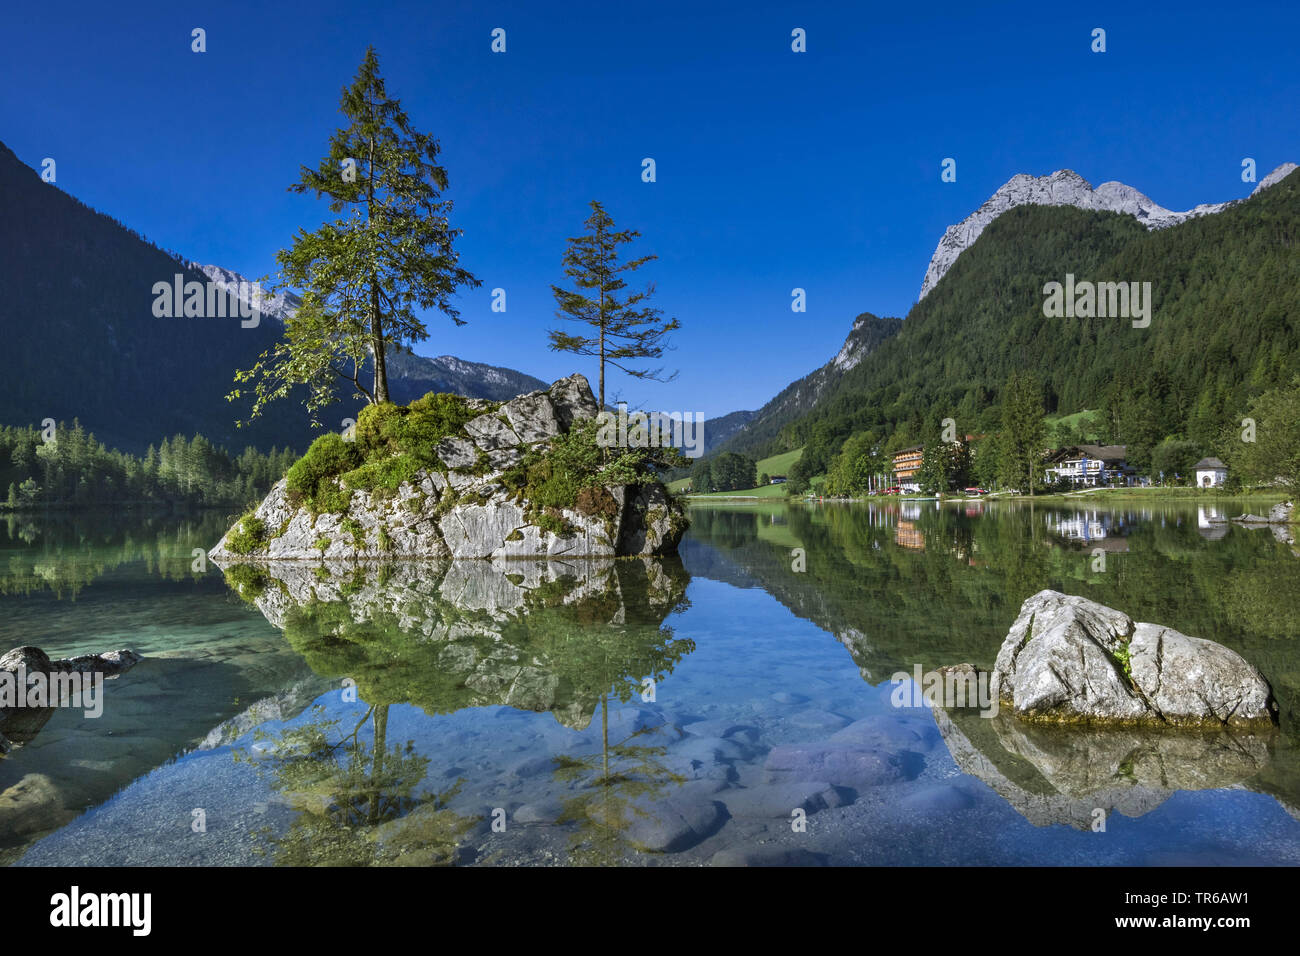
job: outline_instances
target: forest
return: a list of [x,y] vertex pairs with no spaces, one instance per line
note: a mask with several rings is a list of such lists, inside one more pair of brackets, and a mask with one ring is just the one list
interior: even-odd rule
[[0,507],[12,511],[133,505],[199,508],[208,507],[242,507],[264,496],[297,457],[290,449],[273,449],[267,454],[251,446],[235,456],[201,436],[176,435],[149,447],[142,457],[105,447],[75,419],[71,425],[49,423],[47,428],[0,426],[0,489],[6,493]]

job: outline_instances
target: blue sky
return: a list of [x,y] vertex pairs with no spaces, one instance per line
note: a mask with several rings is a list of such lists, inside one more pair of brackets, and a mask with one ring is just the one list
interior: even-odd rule
[[[601,199],[620,226],[641,231],[641,248],[661,257],[641,272],[658,286],[657,303],[684,324],[668,361],[681,375],[669,386],[614,378],[612,388],[637,405],[712,414],[754,407],[835,354],[856,314],[905,315],[944,228],[966,216],[1012,175],[1072,168],[1093,183],[1121,179],[1173,210],[1249,194],[1239,175],[1243,156],[1257,159],[1260,175],[1300,156],[1299,80],[1300,8],[1294,4],[1020,5],[817,3],[374,3],[319,1],[308,18],[301,3],[71,2],[9,5],[0,24],[0,139],[30,166],[55,157],[60,188],[186,257],[260,277],[299,227],[313,228],[329,215],[324,203],[286,193],[301,164],[315,164],[339,120],[337,99],[372,42],[389,86],[417,125],[440,138],[464,263],[485,285],[462,297],[463,329],[433,314],[422,351],[510,366],[549,379],[592,366],[545,348],[566,237],[578,234],[590,199]],[[790,312],[792,288],[807,289],[807,313]],[[207,53],[190,52],[191,28],[207,31]],[[490,311],[493,287],[507,289],[507,313]],[[808,52],[791,52],[791,29],[806,29]],[[957,182],[940,182],[940,162],[957,159]],[[1107,30],[1107,52],[1089,50],[1094,27]],[[657,182],[641,182],[642,158],[656,159]],[[489,50],[495,27],[506,29],[506,54]]]

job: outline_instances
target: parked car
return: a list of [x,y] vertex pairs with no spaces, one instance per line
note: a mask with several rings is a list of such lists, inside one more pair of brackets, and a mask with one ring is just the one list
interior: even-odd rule
[[982,495],[988,493],[987,489],[976,487],[968,487],[964,489],[964,493],[972,495]]

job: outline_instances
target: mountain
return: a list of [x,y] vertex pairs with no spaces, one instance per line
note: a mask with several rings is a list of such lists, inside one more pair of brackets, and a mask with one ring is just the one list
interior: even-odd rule
[[[0,423],[18,425],[77,419],[103,443],[138,454],[168,435],[198,433],[227,448],[289,446],[304,450],[314,434],[301,407],[288,400],[246,429],[236,429],[235,421],[246,416],[246,407],[225,401],[236,370],[249,368],[280,337],[282,320],[297,303],[292,297],[267,301],[261,323],[245,328],[238,318],[156,318],[154,283],[173,283],[173,277],[237,290],[244,277],[216,266],[200,266],[154,245],[134,231],[48,183],[0,143],[0,324],[10,371],[0,395]],[[407,401],[431,389],[453,390],[470,397],[502,399],[543,386],[540,380],[515,371],[444,356],[434,359],[404,354],[393,359],[390,387],[396,401]],[[356,415],[356,401],[349,398],[323,417],[325,422]]]
[[405,404],[431,391],[450,392],[472,398],[505,401],[524,393],[547,388],[548,384],[540,379],[512,369],[464,360],[451,355],[445,355],[434,358],[399,352],[388,357],[390,395],[395,402]]
[[[1086,180],[1068,168],[1040,177],[1023,174],[1015,175],[973,213],[961,222],[948,228],[939,243],[927,269],[918,299],[924,299],[951,267],[959,255],[974,243],[991,222],[1011,209],[1024,205],[1071,206],[1081,209],[1117,212],[1133,216],[1149,230],[1167,228],[1197,217],[1218,213],[1237,204],[1242,200],[1213,204],[1201,204],[1188,211],[1176,212],[1164,208],[1133,187],[1114,181],[1104,183],[1094,189]],[[1252,196],[1279,181],[1297,167],[1287,162],[1276,169],[1257,185]]]
[[[389,355],[388,368],[390,395],[396,403],[405,404],[431,391],[452,393],[495,401],[504,401],[524,393],[547,388],[549,383],[512,369],[464,360],[451,355],[432,358],[404,352]],[[215,265],[191,264],[216,284],[245,302],[259,307],[263,317],[282,323],[302,304],[300,298],[290,292],[267,298],[253,296],[254,282],[239,274]],[[374,372],[367,371],[363,381]]]
[[[997,428],[999,392],[1012,370],[1034,372],[1044,384],[1048,413],[1108,408],[1107,439],[1141,448],[1168,436],[1185,436],[1212,451],[1228,426],[1239,421],[1248,398],[1300,372],[1300,177],[1290,163],[1273,174],[1250,197],[1156,230],[1146,226],[1158,213],[1148,206],[1147,214],[1033,202],[1008,209],[993,219],[900,325],[900,329],[823,390],[813,407],[755,448],[765,454],[803,446],[812,468],[825,463],[849,434],[864,430],[916,440],[923,419],[955,417],[959,429],[976,433]],[[1150,327],[1136,328],[1124,318],[1046,318],[1043,285],[1063,281],[1068,273],[1082,280],[1150,283],[1154,309]]]
[[742,410],[705,420],[704,428],[703,455],[709,455],[722,446],[734,435],[752,420],[756,414],[753,410]]
[[823,366],[793,382],[755,413],[735,430],[735,434],[727,439],[716,441],[706,428],[706,437],[710,443],[706,453],[711,454],[716,450],[738,451],[759,458],[755,453],[768,447],[786,425],[811,410],[822,397],[832,391],[845,374],[856,367],[885,341],[897,333],[902,325],[900,319],[879,317],[869,313],[863,313],[857,317],[841,349],[836,356]]
[[240,274],[216,265],[205,265],[189,262],[190,266],[202,272],[207,279],[236,297],[242,302],[259,309],[263,318],[272,318],[281,323],[293,313],[301,303],[301,299],[289,291],[272,297],[252,295],[254,280],[250,280]]

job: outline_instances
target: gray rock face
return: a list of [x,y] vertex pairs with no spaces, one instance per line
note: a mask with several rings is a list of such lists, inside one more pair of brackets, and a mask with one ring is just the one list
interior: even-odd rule
[[1188,636],[1159,625],[1132,622],[1128,615],[1086,599],[1045,590],[1026,600],[998,654],[991,683],[993,692],[1019,717],[1049,721],[1201,726],[1244,726],[1273,724],[1275,708],[1270,687],[1258,671],[1233,651],[1214,642]]
[[106,677],[112,677],[128,670],[144,658],[130,649],[120,649],[99,654],[83,655],[67,659],[51,660],[39,647],[23,646],[11,650],[0,656],[0,670],[15,671],[22,667],[29,673],[101,673]]
[[1234,522],[1249,525],[1280,524],[1286,524],[1290,522],[1293,509],[1293,504],[1290,500],[1273,505],[1266,516],[1247,513],[1230,519]]
[[521,558],[647,556],[673,553],[687,524],[684,508],[658,482],[607,487],[605,500],[558,511],[564,532],[538,526],[530,520],[528,504],[502,482],[502,473],[520,462],[526,453],[565,432],[578,420],[594,418],[599,410],[584,376],[572,375],[546,389],[522,395],[498,407],[486,402],[469,403],[483,412],[464,426],[464,435],[444,437],[435,451],[444,468],[420,471],[393,494],[354,490],[345,513],[324,513],[315,516],[290,500],[286,480],[279,481],[254,512],[264,529],[262,542],[248,554],[232,550],[229,531],[208,555],[217,563],[331,559],[377,561],[393,558]]

